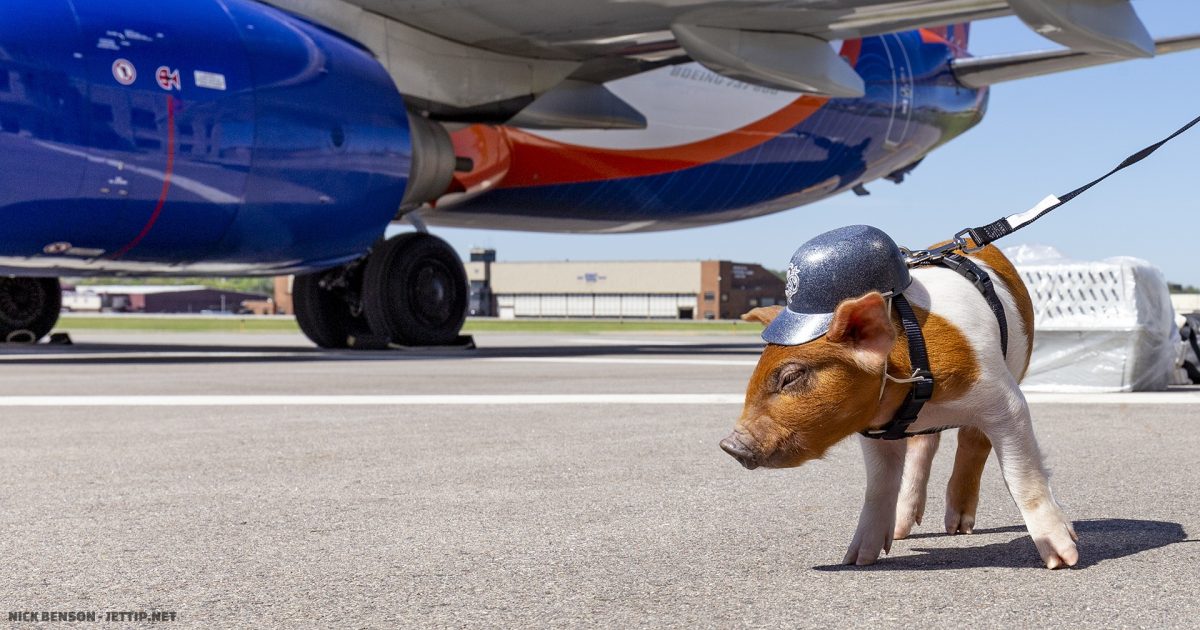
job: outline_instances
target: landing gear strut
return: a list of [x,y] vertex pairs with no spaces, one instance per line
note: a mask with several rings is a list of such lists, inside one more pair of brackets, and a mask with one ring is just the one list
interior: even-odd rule
[[61,308],[61,287],[57,278],[46,278],[0,277],[0,343],[34,343],[48,334],[57,322]]
[[292,290],[295,314],[299,326],[304,334],[319,347],[331,349],[348,348],[354,338],[370,334],[370,328],[362,312],[361,290],[363,261],[359,260],[345,266],[305,275],[299,275],[294,278]]
[[349,348],[352,338],[372,336],[387,343],[406,346],[426,346],[449,345],[456,341],[466,316],[469,289],[463,265],[457,254],[445,241],[425,233],[405,233],[382,242],[364,259],[342,268],[296,277],[293,288],[296,316],[303,332],[319,346],[329,348]]

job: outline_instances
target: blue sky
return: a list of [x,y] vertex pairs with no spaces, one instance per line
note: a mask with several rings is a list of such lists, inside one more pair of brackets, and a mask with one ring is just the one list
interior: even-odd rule
[[[900,186],[881,180],[870,185],[871,197],[846,195],[766,217],[712,227],[634,235],[573,235],[449,229],[434,230],[464,254],[473,246],[495,247],[501,260],[729,259],[781,268],[798,245],[818,233],[850,223],[869,223],[887,231],[902,245],[916,247],[949,237],[960,228],[979,225],[1030,207],[1049,193],[1064,193],[1104,173],[1129,154],[1157,140],[1200,113],[1200,50],[994,86],[987,116],[980,125],[935,152]],[[1200,178],[1200,131],[1199,127],[1169,144],[1143,163],[1116,176],[1075,201],[1005,240],[1004,245],[1027,243],[1049,244],[1075,259],[1098,259],[1119,255],[1139,256],[1159,266],[1171,281],[1200,286],[1200,206],[1195,185]],[[1056,47],[1011,18],[975,23],[970,48],[977,55],[1036,50]],[[1157,37],[1200,32],[1200,1],[1147,0],[1134,3],[1151,33]]]

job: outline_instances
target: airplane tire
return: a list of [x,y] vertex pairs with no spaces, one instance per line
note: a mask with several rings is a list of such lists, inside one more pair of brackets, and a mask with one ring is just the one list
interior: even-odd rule
[[425,233],[405,233],[388,239],[375,248],[366,264],[363,299],[365,314],[372,330],[396,344],[408,346],[431,346],[451,344],[457,339],[466,317],[469,289],[463,264],[457,253],[444,240]]
[[34,343],[47,335],[53,328],[59,318],[62,302],[61,286],[57,278],[46,278],[0,277],[0,342],[15,342]]
[[294,277],[292,290],[293,306],[297,322],[302,332],[319,347],[330,349],[343,349],[349,347],[351,337],[369,334],[368,323],[361,313],[356,315],[347,294],[347,289],[331,289],[320,286],[322,280],[342,272],[342,267]]

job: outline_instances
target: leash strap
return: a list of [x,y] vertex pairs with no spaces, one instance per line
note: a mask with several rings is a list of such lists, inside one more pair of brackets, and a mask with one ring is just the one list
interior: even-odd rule
[[964,250],[970,253],[979,249],[1022,228],[1067,203],[1116,173],[1143,160],[1168,142],[1200,123],[1200,117],[1197,117],[1162,140],[1131,155],[1106,174],[1061,196],[1048,196],[1030,210],[1007,217],[986,225],[965,230],[957,235],[960,239],[964,234],[969,235],[974,242],[974,246]]
[[1003,305],[996,291],[993,283],[988,273],[968,258],[958,254],[949,254],[942,258],[930,262],[934,264],[948,268],[956,272],[972,283],[983,296],[988,303],[997,320],[999,326],[1002,355],[1007,358],[1008,340],[1008,329],[1007,320]]
[[875,439],[896,440],[928,433],[924,431],[917,433],[908,433],[907,429],[917,418],[924,404],[931,399],[934,391],[934,380],[930,369],[925,340],[918,321],[910,304],[901,293],[892,298],[900,318],[907,339],[913,378],[915,379],[905,401],[889,423],[880,429],[869,429],[861,433],[866,437]]

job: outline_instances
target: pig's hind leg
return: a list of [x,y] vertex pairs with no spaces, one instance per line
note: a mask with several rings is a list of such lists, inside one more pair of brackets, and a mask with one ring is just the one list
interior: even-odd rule
[[979,497],[981,477],[992,446],[990,441],[984,432],[974,427],[963,427],[958,430],[958,446],[952,475],[947,487],[945,519],[945,531],[950,534],[969,534],[973,532]]
[[921,523],[926,505],[927,489],[931,466],[940,442],[940,434],[908,437],[906,455],[904,461],[902,481],[897,503],[894,539],[901,540],[907,537],[915,527]]
[[985,430],[995,449],[1007,486],[1022,515],[1045,566],[1052,569],[1076,564],[1078,560],[1077,537],[1072,526],[1052,494],[1033,431],[1029,407],[1014,382],[1008,411],[1001,416],[989,419]]
[[860,436],[859,440],[863,450],[867,473],[867,484],[864,503],[852,542],[843,560],[843,564],[869,565],[875,563],[882,552],[890,552],[896,520],[896,507],[904,469],[907,440],[883,441]]

